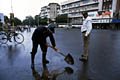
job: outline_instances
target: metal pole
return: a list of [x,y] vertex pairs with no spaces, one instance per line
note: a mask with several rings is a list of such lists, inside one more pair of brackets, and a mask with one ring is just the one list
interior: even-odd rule
[[68,10],[67,21],[67,25],[69,29],[69,17],[70,11],[68,6]]
[[[13,11],[12,0],[11,1],[11,9],[13,15]],[[12,26],[14,27],[14,22],[12,22]]]
[[13,14],[13,11],[12,0],[11,1],[11,10]]

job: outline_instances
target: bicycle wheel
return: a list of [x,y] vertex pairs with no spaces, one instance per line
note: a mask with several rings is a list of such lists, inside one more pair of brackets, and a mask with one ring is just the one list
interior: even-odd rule
[[6,33],[0,33],[0,43],[2,44],[6,44],[8,41]]
[[15,42],[18,42],[16,43],[21,44],[24,40],[24,36],[23,35],[19,33],[15,33],[14,38]]

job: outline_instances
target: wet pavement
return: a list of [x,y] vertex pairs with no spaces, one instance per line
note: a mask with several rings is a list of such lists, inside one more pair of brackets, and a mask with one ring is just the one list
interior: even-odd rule
[[94,30],[92,31],[90,41],[89,58],[88,62],[84,63],[80,61],[79,62],[79,58],[82,53],[82,38],[81,34],[80,29],[68,29],[70,30],[64,29],[56,29],[56,33],[54,34],[56,42],[57,48],[58,48],[67,55],[69,53],[72,55],[75,61],[75,63],[74,65],[70,65],[68,64],[64,61],[64,57],[57,53],[53,50],[50,48],[48,48],[48,51],[47,58],[50,62],[50,63],[46,65],[42,63],[41,51],[39,47],[36,55],[35,62],[35,70],[31,70],[30,66],[31,64],[31,58],[30,54],[32,47],[32,43],[31,39],[32,33],[34,30],[33,28],[31,31],[32,32],[26,32],[28,31],[23,32],[24,38],[25,36],[25,42],[24,40],[23,44],[17,44],[13,42],[12,43],[8,42],[7,44],[1,45],[0,46],[0,80],[120,80],[120,31],[114,30]]

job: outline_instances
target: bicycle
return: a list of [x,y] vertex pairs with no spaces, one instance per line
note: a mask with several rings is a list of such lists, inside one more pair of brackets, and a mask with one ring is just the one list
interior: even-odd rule
[[11,32],[7,33],[3,31],[1,32],[0,33],[0,43],[2,44],[6,44],[8,41],[11,42],[11,38],[13,37],[14,41],[19,44],[23,43],[24,39],[24,36],[20,33],[9,31]]

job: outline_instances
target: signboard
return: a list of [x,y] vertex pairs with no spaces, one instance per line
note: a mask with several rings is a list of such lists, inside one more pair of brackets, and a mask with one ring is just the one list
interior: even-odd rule
[[120,23],[120,19],[113,19],[112,22],[115,23]]
[[92,19],[92,23],[111,23],[112,22],[111,18],[113,18],[113,11],[97,11],[93,12],[88,12],[88,16]]
[[92,23],[111,23],[112,21],[112,19],[110,18],[105,18],[103,19],[92,19]]
[[97,15],[96,13],[96,18],[113,18],[113,12],[111,11],[106,10],[108,11],[98,11]]
[[92,18],[92,19],[96,19],[107,18],[113,18],[113,11],[112,10],[106,11],[108,10],[104,11],[98,11],[92,12],[88,12],[88,16]]

